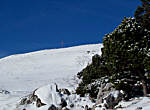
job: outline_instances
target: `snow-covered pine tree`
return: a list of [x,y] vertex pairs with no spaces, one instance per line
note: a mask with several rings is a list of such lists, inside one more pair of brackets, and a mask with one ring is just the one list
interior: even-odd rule
[[[135,18],[134,18],[128,17],[130,18],[124,18],[124,19],[120,25],[111,33],[106,35],[104,38],[103,43],[104,47],[102,53],[102,57],[104,58],[105,64],[108,69],[112,75],[112,80],[116,83],[124,83],[124,85],[128,85],[128,87],[132,87],[130,89],[139,81],[142,83],[143,91],[144,96],[148,95],[147,94],[146,86],[147,80],[145,76],[146,70],[145,64],[145,60],[147,57],[148,52],[149,48],[148,45],[148,41],[150,40],[149,36],[150,32],[145,29],[138,23],[136,22]],[[126,89],[125,91],[129,88],[124,88]]]

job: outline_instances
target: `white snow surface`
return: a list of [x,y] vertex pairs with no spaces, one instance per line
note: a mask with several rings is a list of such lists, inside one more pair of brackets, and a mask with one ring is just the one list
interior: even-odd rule
[[[64,80],[67,82],[69,78],[74,76],[75,75],[87,65],[87,63],[91,61],[91,56],[95,54],[100,52],[101,45],[99,44],[95,44],[97,45],[87,45],[74,47],[59,49],[44,50],[25,54],[8,56],[8,57],[0,59],[0,77],[1,75],[0,84],[0,88],[10,91],[31,91],[38,87],[45,85],[51,82],[56,82],[58,81],[61,85],[61,81],[65,82],[64,81]],[[87,51],[91,51],[90,55],[89,53],[88,55]]]
[[[20,98],[26,96],[37,88],[53,83],[57,83],[60,89],[61,88],[67,88],[71,91],[72,91],[76,88],[78,81],[76,77],[77,73],[83,69],[87,64],[91,62],[91,59],[94,54],[101,54],[101,50],[102,44],[92,44],[88,45],[85,45],[73,47],[57,49],[42,50],[40,51],[23,54],[14,55],[10,56],[0,59],[0,90],[6,90],[10,92],[10,94],[4,94],[0,93],[0,110],[18,110],[20,109],[16,109],[16,102],[21,100],[20,99]],[[44,94],[39,97],[43,97]]]
[[120,106],[124,107],[117,110],[150,110],[150,97],[138,97],[140,98],[135,98],[129,101],[125,102],[123,101],[118,104],[118,106],[122,105]]
[[56,94],[56,85],[52,84],[51,85],[47,85],[40,88],[35,91],[35,95],[39,96],[37,97],[40,98],[41,102],[45,104],[49,104],[49,103],[57,106],[58,105],[61,103],[61,98],[57,92]]
[[[46,104],[50,102],[56,105],[61,102],[60,101],[60,97],[59,96],[54,89],[53,83],[57,83],[58,87],[61,88],[66,88],[70,90],[70,91],[74,91],[77,85],[79,80],[76,77],[77,73],[83,69],[89,63],[91,63],[91,59],[93,55],[97,54],[101,54],[101,50],[102,44],[93,44],[89,45],[85,45],[73,47],[58,49],[53,49],[45,50],[34,52],[23,54],[9,56],[4,58],[0,59],[0,110],[22,110],[24,106],[20,106],[18,105],[21,99],[26,96],[33,92],[36,88],[38,90],[34,93]],[[132,110],[139,109],[146,110],[150,110],[150,98],[148,97],[140,97],[127,102],[123,102],[123,101],[118,104],[118,106],[120,105],[124,108],[117,108],[120,110]],[[74,94],[69,97],[66,97],[69,104],[78,100],[76,104],[79,107],[70,110],[85,110],[82,108],[82,104],[83,106],[87,104],[92,105],[90,101],[87,97],[81,98],[77,95]],[[50,106],[48,105],[38,108],[34,105],[28,105],[27,107],[26,105],[27,110],[46,110]],[[97,107],[96,110],[101,110],[104,108],[101,108]],[[118,93],[113,93],[116,94]]]

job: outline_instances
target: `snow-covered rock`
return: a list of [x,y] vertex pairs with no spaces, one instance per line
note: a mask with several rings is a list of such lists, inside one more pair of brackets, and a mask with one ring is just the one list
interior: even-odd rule
[[100,109],[100,110],[104,108],[112,109],[122,100],[124,93],[122,91],[116,90],[115,89],[113,84],[111,83],[102,82],[101,84],[101,88],[100,86],[98,94],[97,96],[97,100],[96,103],[93,108],[98,109],[96,110]]
[[42,102],[46,104],[52,104],[57,106],[60,105],[61,101],[61,97],[62,99],[61,94],[58,93],[60,92],[56,92],[56,86],[57,85],[53,84],[51,85],[44,86],[40,88],[35,91],[34,95],[36,95],[41,101]]
[[102,100],[104,101],[102,103],[98,103],[94,106],[95,110],[111,109],[112,109],[122,100],[123,96],[122,92],[121,92],[117,90],[113,91],[107,94],[107,96],[105,96]]
[[10,94],[10,92],[6,90],[0,90],[0,94]]
[[[92,103],[88,97],[83,97],[83,98],[78,95],[70,93],[70,95],[66,94],[64,94],[60,91],[58,90],[62,90],[57,88],[59,87],[55,84],[51,84],[44,86],[37,89],[30,95],[27,95],[29,96],[23,98],[20,102],[18,106],[20,108],[33,109],[33,107],[43,110],[42,108],[44,107],[45,108],[48,110],[54,110],[52,109],[60,110],[64,109],[79,110],[83,110],[87,108],[88,107],[91,107],[95,104],[93,103]],[[27,103],[28,102],[30,103]],[[88,103],[88,106],[87,105]]]

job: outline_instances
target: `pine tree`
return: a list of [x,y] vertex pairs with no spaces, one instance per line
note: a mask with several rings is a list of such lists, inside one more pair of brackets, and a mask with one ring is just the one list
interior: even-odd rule
[[[95,97],[96,99],[98,91],[98,86],[96,85],[94,85],[92,83],[96,80],[98,79],[102,79],[100,78],[108,75],[109,75],[109,72],[107,68],[105,67],[103,58],[102,57],[98,55],[94,55],[92,58],[92,63],[90,64],[80,72],[76,75],[78,75],[78,78],[82,79],[82,80],[76,90],[76,93],[82,95],[80,96],[84,96],[86,93],[90,93],[88,94],[92,97]],[[93,85],[89,88],[89,84],[91,84]]]
[[122,22],[112,33],[108,34],[104,37],[103,43],[104,47],[102,51],[102,57],[104,58],[105,64],[112,75],[112,79],[115,81],[118,81],[130,84],[130,85],[134,86],[135,83],[140,80],[142,83],[143,89],[143,93],[146,97],[147,94],[146,85],[145,69],[146,71],[145,63],[149,49],[148,42],[150,40],[149,35],[150,33],[141,26],[141,24],[137,23],[135,19],[133,18],[125,18]]
[[[142,27],[142,28],[147,30],[150,31],[150,0],[141,0],[142,4],[142,6],[138,6],[138,8],[136,10],[134,15],[136,20]],[[149,71],[150,69],[150,56],[146,56],[145,58],[146,60],[144,62],[144,66],[146,67],[145,70]],[[150,48],[150,41],[147,42],[149,42],[147,47]],[[150,34],[146,35],[149,37],[147,38],[150,38]],[[150,51],[149,53],[150,50],[147,50],[149,55]],[[144,90],[144,91],[146,95],[146,90]]]
[[141,23],[142,26],[150,31],[150,0],[141,0],[142,4],[142,6],[138,6],[138,8],[136,10],[134,15],[137,21],[137,22]]
[[104,36],[103,43],[104,47],[102,49],[102,56],[97,56],[97,55],[93,57],[92,64],[88,65],[85,69],[78,73],[78,77],[82,79],[82,80],[77,89],[76,92],[83,95],[86,93],[90,93],[91,90],[92,92],[92,96],[95,96],[95,92],[97,87],[94,86],[94,89],[87,89],[88,84],[89,84],[100,78],[101,80],[101,78],[109,75],[110,79],[109,81],[115,84],[117,89],[121,89],[127,92],[132,92],[132,90],[137,82],[141,82],[142,83],[143,91],[143,95],[147,97],[147,82],[150,82],[150,76],[149,76],[145,74],[150,73],[150,0],[141,0],[142,4],[142,6],[138,6],[138,7],[135,12],[135,18],[124,18],[123,22],[111,33]]

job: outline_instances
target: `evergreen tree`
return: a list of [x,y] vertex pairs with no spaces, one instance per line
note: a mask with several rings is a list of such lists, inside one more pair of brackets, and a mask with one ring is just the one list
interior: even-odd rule
[[137,22],[141,23],[142,26],[150,31],[150,0],[141,0],[142,4],[142,6],[138,6],[138,8],[136,10],[134,15],[137,21]]
[[108,75],[109,75],[109,71],[108,70],[104,64],[104,61],[102,57],[98,55],[96,55],[92,57],[92,63],[90,64],[80,72],[76,75],[78,75],[78,78],[82,79],[82,80],[79,85],[77,89],[76,88],[76,93],[82,95],[80,96],[84,96],[87,93],[89,93],[91,97],[95,97],[95,98],[97,97],[98,89],[97,85],[91,84],[93,85],[89,87],[91,88],[87,87],[96,80],[98,79],[102,79],[100,78]]
[[148,56],[148,52],[149,48],[148,43],[150,39],[149,34],[150,34],[149,31],[145,30],[134,18],[125,18],[122,22],[112,33],[108,34],[104,37],[103,43],[104,47],[102,50],[102,57],[104,58],[105,64],[108,69],[112,75],[112,79],[115,81],[117,81],[127,83],[131,85],[132,86],[134,86],[135,83],[140,80],[142,83],[143,89],[143,93],[146,97],[147,94],[146,85],[145,69],[146,70],[145,64],[146,58],[150,58]]
[[138,6],[138,7],[135,12],[135,18],[124,18],[123,22],[111,33],[104,36],[103,43],[104,47],[102,49],[102,56],[98,56],[98,55],[94,56],[92,60],[92,64],[88,65],[85,69],[78,73],[78,77],[82,79],[81,84],[80,82],[79,86],[76,91],[78,94],[85,95],[83,94],[88,93],[91,95],[95,97],[97,92],[93,92],[97,90],[97,85],[95,85],[90,89],[89,90],[88,85],[92,83],[98,79],[109,76],[110,78],[110,82],[114,83],[117,89],[121,89],[127,92],[132,92],[132,90],[137,82],[141,82],[142,83],[143,91],[143,95],[146,96],[147,94],[147,82],[149,82],[150,84],[150,75],[147,73],[150,73],[150,0],[141,0],[142,4],[142,6]]

